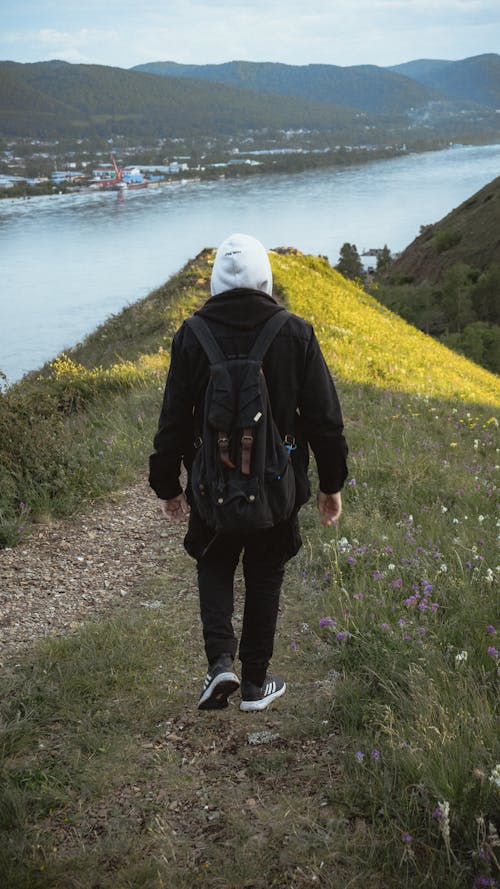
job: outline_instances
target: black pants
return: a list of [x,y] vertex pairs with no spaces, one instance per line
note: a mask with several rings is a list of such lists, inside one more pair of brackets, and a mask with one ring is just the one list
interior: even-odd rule
[[264,681],[272,654],[285,564],[298,550],[301,544],[297,516],[271,529],[250,534],[224,534],[218,536],[199,554],[192,542],[200,539],[200,518],[191,512],[190,525],[185,546],[197,559],[200,607],[206,655],[210,665],[222,654],[227,652],[235,658],[238,646],[232,623],[234,574],[242,552],[245,587],[245,602],[242,631],[239,647],[239,658],[242,664],[242,678],[261,686]]

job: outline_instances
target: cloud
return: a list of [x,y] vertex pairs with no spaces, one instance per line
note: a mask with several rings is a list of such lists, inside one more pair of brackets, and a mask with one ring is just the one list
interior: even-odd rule
[[59,59],[74,63],[97,63],[102,57],[103,50],[109,51],[109,47],[118,39],[118,32],[114,30],[104,30],[83,28],[73,31],[64,31],[53,28],[41,28],[37,30],[10,32],[4,35],[4,43],[13,47],[36,48],[36,59],[41,61],[53,59]]
[[20,0],[9,5],[4,16],[5,31],[0,45],[0,58],[14,51],[20,62],[58,57],[70,61],[83,61],[127,67],[143,62],[168,59],[194,63],[220,62],[235,59],[279,61],[295,64],[318,62],[346,65],[369,63],[387,65],[416,58],[460,58],[485,52],[497,52],[500,44],[500,6],[497,0],[333,0],[272,0],[168,0],[144,0],[139,4],[134,0],[86,0],[85,5],[79,0]]

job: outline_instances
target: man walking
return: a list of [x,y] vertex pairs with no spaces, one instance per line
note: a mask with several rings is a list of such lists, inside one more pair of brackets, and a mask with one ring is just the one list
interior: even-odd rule
[[[155,452],[150,459],[150,483],[160,499],[164,515],[175,523],[190,519],[184,545],[197,564],[201,616],[208,670],[198,709],[220,709],[228,706],[228,698],[240,685],[234,666],[238,643],[232,626],[234,574],[241,555],[245,585],[245,602],[239,656],[241,664],[241,709],[245,711],[262,710],[287,690],[283,678],[267,672],[272,655],[285,563],[299,551],[301,544],[298,522],[299,508],[311,497],[308,477],[309,445],[315,456],[319,477],[318,506],[321,523],[328,526],[337,521],[341,513],[341,489],[347,475],[347,453],[341,410],[335,387],[311,325],[301,317],[285,313],[263,358],[262,368],[275,424],[289,453],[295,480],[295,500],[290,515],[273,525],[256,530],[218,530],[202,518],[194,501],[191,472],[197,445],[201,444],[205,397],[210,376],[210,362],[191,321],[184,322],[173,338],[170,365],[158,429],[154,442]],[[272,272],[264,245],[248,235],[234,234],[224,241],[217,251],[211,278],[211,297],[195,315],[206,324],[216,341],[215,345],[227,360],[246,358],[271,317],[284,311],[272,296]],[[220,460],[234,468],[227,452],[227,438],[219,433]],[[187,470],[188,480],[185,493],[180,484],[181,462]],[[246,457],[249,468],[251,449]]]

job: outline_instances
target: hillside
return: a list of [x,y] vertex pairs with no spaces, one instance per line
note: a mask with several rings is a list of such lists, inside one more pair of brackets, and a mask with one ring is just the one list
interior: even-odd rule
[[[372,385],[378,388],[386,387],[408,393],[425,393],[428,397],[453,398],[500,405],[497,381],[493,375],[449,350],[407,323],[353,283],[346,280],[325,261],[293,251],[289,254],[278,251],[270,253],[276,290],[283,295],[290,310],[310,320],[337,375],[351,383]],[[162,331],[161,291],[126,309],[69,353],[74,362],[85,362],[91,355],[91,364],[110,364],[121,354],[132,355],[137,361],[141,354],[141,344],[137,335],[139,330],[143,339],[147,336],[148,351],[152,351],[157,343],[163,342]],[[195,267],[200,281],[210,274],[210,260],[200,255]],[[102,334],[105,330],[106,336],[103,343]]]
[[368,113],[399,114],[411,108],[425,105],[430,101],[439,97],[436,92],[390,70],[371,65],[347,67],[316,64],[297,66],[275,63],[259,63],[239,61],[215,65],[184,65],[171,62],[155,62],[137,66],[133,69],[164,76],[201,79],[240,86],[248,89],[299,97],[351,107]]
[[355,123],[353,111],[329,104],[287,97],[278,97],[232,86],[202,81],[160,77],[150,74],[97,65],[76,65],[55,61],[30,64],[0,62],[0,127],[4,135],[21,136],[76,136],[117,132],[142,139],[165,136],[173,137],[217,134],[226,135],[248,130],[268,127],[273,130],[305,127],[322,130],[338,129],[340,136],[347,124],[352,135],[353,125],[361,132],[361,122]]
[[[167,368],[170,337],[183,318],[207,297],[212,253],[204,252],[166,285],[110,319],[74,349],[43,369],[41,377],[33,374],[11,387],[0,401],[0,488],[6,501],[0,495],[0,542],[17,535],[19,501],[26,505],[28,515],[70,509],[95,473],[97,488],[104,484],[106,490],[141,450],[141,431],[137,427],[135,444],[125,435],[111,452],[105,445],[97,456],[94,440],[92,405],[102,399],[130,403],[126,410],[141,411],[140,405],[156,399],[157,386]],[[271,253],[276,290],[283,295],[290,309],[312,321],[335,375],[349,385],[386,389],[433,398],[499,406],[500,398],[496,377],[417,330],[331,268],[326,260],[294,254]],[[112,410],[97,438],[106,440],[113,417]],[[24,467],[32,462],[38,469],[17,475],[17,460]],[[36,439],[28,431],[32,421],[39,423]],[[22,404],[22,422],[14,420]],[[64,453],[64,470],[57,462]],[[61,487],[60,472],[67,482]],[[43,482],[37,485],[38,472]]]
[[278,255],[272,262],[277,284],[286,291],[290,308],[313,323],[327,358],[336,375],[351,382],[437,398],[468,400],[500,406],[500,394],[497,377],[446,348],[399,317],[354,284],[347,281],[324,261],[306,257],[283,257]]
[[405,278],[416,284],[425,281],[432,283],[440,281],[447,270],[456,263],[464,263],[482,272],[494,263],[500,263],[500,176],[464,202],[435,224],[426,226],[424,230],[400,255],[392,266],[390,272],[392,278]]
[[422,60],[391,67],[391,70],[412,78],[423,85],[440,93],[453,100],[466,100],[494,108],[500,108],[500,55],[491,53],[477,56],[454,62],[448,62],[437,60]]
[[454,100],[397,72],[375,66],[342,67],[325,65],[294,66],[268,63],[233,62],[222,65],[186,66],[169,63],[154,63],[130,70],[97,65],[72,64],[58,60],[29,64],[0,61],[0,128],[6,137],[74,139],[78,137],[108,138],[117,134],[143,143],[161,138],[231,137],[259,129],[273,134],[288,130],[312,132],[324,140],[323,134],[331,135],[337,145],[393,146],[404,143],[419,150],[428,145],[439,146],[450,141],[495,141],[498,137],[498,117],[493,108],[488,109],[461,98]]
[[[157,291],[114,316],[66,356],[0,394],[0,534],[13,548],[0,552],[0,725],[0,870],[2,889],[45,889],[49,887],[259,889],[347,889],[478,889],[498,884],[500,749],[498,550],[494,493],[498,472],[498,379],[411,328],[320,259],[286,249],[270,253],[278,296],[313,322],[338,388],[351,452],[339,526],[320,527],[313,497],[299,515],[304,546],[286,570],[272,667],[287,679],[287,695],[262,714],[241,714],[237,693],[225,711],[199,712],[196,706],[206,669],[199,619],[195,565],[181,548],[185,526],[166,523],[144,476],[162,399],[172,334],[186,316],[208,298],[213,250],[204,251]],[[235,582],[235,630],[239,632],[244,604],[242,575]]]
[[392,66],[388,66],[388,70],[401,74],[414,80],[425,84],[445,68],[454,63],[450,60],[430,59],[419,59]]

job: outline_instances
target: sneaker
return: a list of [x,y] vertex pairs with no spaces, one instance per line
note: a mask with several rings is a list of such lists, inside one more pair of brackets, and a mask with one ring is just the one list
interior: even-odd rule
[[233,669],[233,658],[228,654],[222,654],[212,666],[208,670],[201,696],[198,703],[198,709],[206,710],[211,709],[225,709],[228,705],[228,697],[239,687],[240,683],[238,678]]
[[247,680],[242,681],[242,700],[240,706],[241,711],[257,711],[265,709],[276,699],[282,696],[286,690],[286,684],[282,678],[276,675],[268,674],[261,688]]

